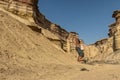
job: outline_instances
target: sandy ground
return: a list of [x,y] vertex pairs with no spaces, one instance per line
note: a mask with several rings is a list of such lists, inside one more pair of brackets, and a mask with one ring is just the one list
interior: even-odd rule
[[81,72],[77,71],[75,72],[77,73],[76,76],[69,80],[119,80],[120,78],[120,72],[119,74],[120,70],[120,68],[119,70],[120,65],[115,65],[101,64],[94,64],[96,65],[92,65],[90,66],[86,65],[88,70],[90,71],[79,71]]
[[19,68],[21,67],[17,68],[19,67],[13,69],[13,68],[6,70],[6,71],[3,69],[0,70],[0,80],[120,80],[120,65],[103,64],[99,64],[89,65],[85,64],[73,65],[69,65],[53,64],[42,64],[38,66],[30,67],[26,66],[25,68]]
[[75,65],[77,66],[73,65],[69,65],[65,66],[61,65],[56,65],[56,68],[55,66],[49,70],[46,70],[46,74],[41,76],[38,80],[120,80],[120,68],[119,70],[120,65],[109,65],[103,64],[87,65],[82,64],[80,65]]

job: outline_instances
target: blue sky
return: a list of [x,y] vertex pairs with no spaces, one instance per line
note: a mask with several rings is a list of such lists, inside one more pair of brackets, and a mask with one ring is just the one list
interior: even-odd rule
[[86,44],[91,44],[101,39],[109,37],[107,36],[109,27],[108,26],[114,22],[115,22],[115,20],[112,16],[113,11],[118,10],[120,10],[120,0],[40,0],[39,5],[38,3],[41,12],[45,15],[46,18],[52,22],[57,24],[61,26],[63,28],[70,32],[71,31],[73,31],[79,33],[80,38],[84,40]]

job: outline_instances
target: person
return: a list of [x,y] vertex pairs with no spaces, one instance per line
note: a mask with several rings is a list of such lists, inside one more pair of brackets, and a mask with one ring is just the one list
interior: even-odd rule
[[78,54],[78,62],[85,61],[84,58],[84,46],[83,41],[79,39],[78,35],[76,35],[75,38],[75,48]]

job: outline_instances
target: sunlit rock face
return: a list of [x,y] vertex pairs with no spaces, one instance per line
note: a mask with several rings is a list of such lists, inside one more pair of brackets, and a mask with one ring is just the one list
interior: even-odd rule
[[[38,2],[38,0],[3,0],[1,1],[0,2],[0,7],[6,10],[7,11],[8,11],[24,19],[28,21],[32,24],[34,23],[34,18],[33,17],[34,11]],[[19,21],[21,21],[20,18]]]
[[33,4],[32,0],[4,0],[0,1],[0,5],[1,4],[4,6],[2,7],[9,11],[17,15],[26,17],[30,16],[28,17],[32,16],[33,12]]
[[[65,42],[66,45],[66,41],[69,33],[67,32],[69,31],[67,31],[60,26],[51,22],[50,20],[46,19],[46,17],[39,11],[39,7],[38,6],[39,0],[0,0],[0,8],[1,8],[11,13],[17,15],[15,16],[19,16],[15,18],[23,23],[27,23],[27,22],[31,23],[26,25],[28,25],[33,29],[34,26],[37,26],[37,28],[41,28],[41,32],[48,38],[56,44],[60,44],[59,45],[61,48]],[[54,36],[49,36],[49,34],[47,34],[49,32],[46,32],[46,30],[51,32],[50,34],[53,34],[59,38],[54,38]],[[25,21],[22,20],[24,19]],[[20,17],[22,18],[19,18]]]
[[85,53],[88,58],[93,59],[100,60],[104,59],[108,54],[109,56],[109,53],[113,52],[113,38],[104,38],[106,39],[102,39],[97,41],[93,44],[87,45],[87,47],[85,47]]
[[113,14],[113,18],[115,18],[116,22],[115,21],[116,25],[116,27],[115,25],[116,29],[116,30],[114,34],[114,50],[117,51],[115,50],[120,50],[120,10],[116,10],[116,12],[115,10]]
[[109,29],[108,32],[109,30],[108,35],[109,37],[105,39],[102,39],[97,41],[93,44],[89,45],[86,50],[86,54],[87,52],[88,56],[94,58],[92,57],[96,57],[98,60],[98,58],[103,59],[104,58],[111,53],[116,51],[119,50],[120,50],[120,10],[117,10],[113,12],[112,17],[115,18],[115,22],[113,24],[109,25]]
[[113,47],[114,51],[115,51],[120,49],[120,10],[116,10],[115,12],[114,10],[112,17],[115,18],[115,22],[109,26],[109,35],[108,33],[109,37],[113,37]]

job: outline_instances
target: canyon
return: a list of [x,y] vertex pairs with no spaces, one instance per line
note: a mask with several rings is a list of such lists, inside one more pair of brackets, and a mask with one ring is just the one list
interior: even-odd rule
[[[117,10],[113,12],[112,17],[115,18],[115,22],[110,25],[108,23],[109,27],[108,34],[108,38],[103,39],[99,40],[92,44],[86,45],[85,48],[84,53],[85,51],[85,57],[89,59],[88,64],[82,64],[78,62],[77,61],[77,53],[75,49],[74,40],[73,42],[74,36],[75,35],[77,35],[77,32],[69,32],[63,28],[61,26],[51,22],[51,21],[46,18],[44,14],[41,13],[37,5],[39,0],[0,0],[0,80],[78,80],[79,77],[84,79],[85,80],[93,79],[98,80],[106,80],[105,77],[110,80],[119,80],[120,78],[119,70],[120,58],[120,10]],[[105,76],[98,79],[99,75]],[[85,72],[79,71],[85,68]],[[90,75],[95,73],[97,77]],[[112,74],[113,71],[116,74]],[[117,64],[119,65],[114,65],[112,64]],[[115,72],[116,68],[118,70]],[[105,70],[105,75],[103,73]],[[86,75],[89,74],[89,76]]]

